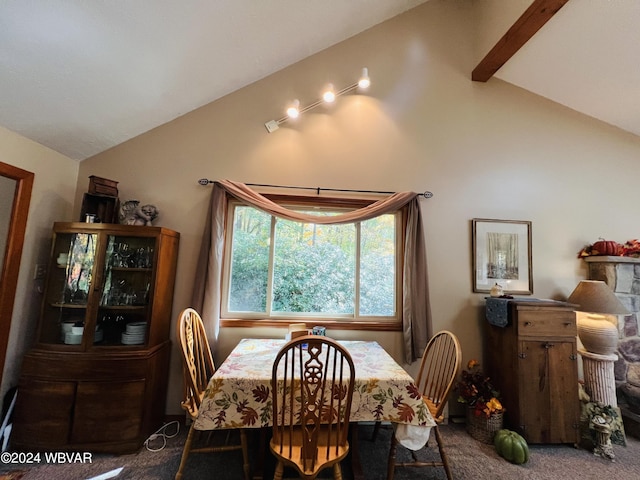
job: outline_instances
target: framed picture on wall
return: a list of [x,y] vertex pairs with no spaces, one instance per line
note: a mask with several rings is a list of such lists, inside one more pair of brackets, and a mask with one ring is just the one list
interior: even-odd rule
[[533,293],[531,240],[531,221],[480,219],[472,219],[473,292],[488,293],[497,282],[502,288],[504,294],[530,295]]

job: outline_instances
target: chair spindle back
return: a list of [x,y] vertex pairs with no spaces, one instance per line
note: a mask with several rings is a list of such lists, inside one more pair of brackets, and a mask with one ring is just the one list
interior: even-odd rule
[[[347,443],[349,421],[355,376],[355,369],[350,355],[346,349],[332,339],[321,336],[304,336],[288,342],[279,352],[274,362],[272,374],[273,426],[273,442],[276,452],[291,457],[295,448],[300,448],[300,457],[306,471],[315,471],[319,465],[338,455],[340,447],[344,448]],[[324,452],[323,458],[319,458],[320,452]]]
[[422,394],[435,408],[433,415],[436,420],[440,419],[448,397],[461,366],[462,358],[461,349],[457,337],[447,330],[435,334],[428,343],[424,353],[416,383],[419,390]]
[[203,323],[199,314],[193,308],[187,308],[181,314],[178,327],[178,337],[180,342],[182,354],[185,392],[184,400],[181,404],[183,409],[193,418],[197,417],[199,407],[209,380],[215,371],[215,367]]

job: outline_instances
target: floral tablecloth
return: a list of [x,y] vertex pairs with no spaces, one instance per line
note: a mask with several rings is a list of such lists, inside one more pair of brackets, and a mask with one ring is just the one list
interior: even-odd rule
[[[195,423],[195,430],[209,430],[231,428],[255,428],[272,426],[271,373],[274,357],[286,342],[278,339],[243,339],[220,366],[210,380]],[[434,426],[435,422],[424,404],[411,376],[375,341],[339,341],[348,350],[354,362],[356,377],[350,418],[351,422],[368,421],[389,421],[400,424],[430,427]]]

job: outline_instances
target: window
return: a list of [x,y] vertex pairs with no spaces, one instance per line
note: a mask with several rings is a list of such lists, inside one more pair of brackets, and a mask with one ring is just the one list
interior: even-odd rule
[[[399,322],[399,281],[400,263],[398,257],[400,241],[401,213],[387,214],[362,222],[340,225],[306,224],[280,219],[233,200],[229,206],[223,282],[222,317],[234,319],[325,319],[351,321]],[[306,203],[286,204],[287,207],[316,215],[334,215],[343,211],[348,207],[334,201],[329,205],[315,199],[313,204]]]

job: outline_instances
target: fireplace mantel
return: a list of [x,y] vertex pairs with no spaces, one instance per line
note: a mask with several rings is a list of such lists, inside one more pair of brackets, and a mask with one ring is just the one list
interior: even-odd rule
[[584,258],[584,260],[589,263],[631,263],[640,264],[640,258],[633,257],[619,256],[589,256]]

